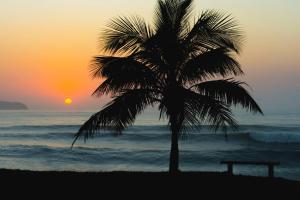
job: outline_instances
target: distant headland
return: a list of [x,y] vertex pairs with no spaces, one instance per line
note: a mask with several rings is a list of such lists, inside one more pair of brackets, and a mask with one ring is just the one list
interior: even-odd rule
[[28,110],[28,108],[25,104],[18,102],[14,102],[0,101],[0,110]]

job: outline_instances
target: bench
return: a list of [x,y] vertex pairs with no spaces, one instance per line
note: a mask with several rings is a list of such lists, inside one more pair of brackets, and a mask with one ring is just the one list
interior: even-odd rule
[[239,165],[263,165],[268,166],[268,176],[271,178],[275,177],[274,176],[274,166],[276,166],[280,165],[280,162],[266,162],[250,161],[221,161],[221,164],[227,164],[227,169],[228,169],[227,173],[230,175],[233,175],[233,166],[234,164]]

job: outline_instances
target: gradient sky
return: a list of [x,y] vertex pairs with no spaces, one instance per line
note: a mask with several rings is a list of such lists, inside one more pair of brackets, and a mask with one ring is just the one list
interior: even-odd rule
[[[0,0],[0,100],[22,101],[34,109],[65,108],[64,99],[69,96],[74,100],[74,108],[84,109],[100,107],[107,100],[94,98],[90,95],[100,81],[90,79],[88,68],[91,57],[100,53],[98,39],[101,30],[111,18],[121,15],[141,15],[151,22],[156,0],[36,0]],[[239,57],[247,76],[239,78],[249,82],[253,89],[252,93],[266,112],[281,112],[285,111],[300,112],[300,11],[300,0],[195,0],[195,14],[204,9],[216,9],[231,13],[240,23],[246,34],[246,40],[243,52]]]

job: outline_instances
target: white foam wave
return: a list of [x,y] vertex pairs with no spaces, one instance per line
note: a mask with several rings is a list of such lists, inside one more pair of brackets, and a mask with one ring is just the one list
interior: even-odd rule
[[257,141],[269,143],[300,143],[300,133],[294,132],[285,132],[281,131],[279,132],[257,132],[249,133],[250,137],[255,140]]

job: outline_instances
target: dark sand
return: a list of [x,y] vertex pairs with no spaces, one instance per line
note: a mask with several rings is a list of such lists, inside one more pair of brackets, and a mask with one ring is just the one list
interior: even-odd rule
[[[148,195],[168,194],[173,195],[186,194],[190,196],[207,193],[214,196],[237,197],[242,193],[244,197],[250,196],[261,197],[262,194],[267,195],[291,195],[296,193],[300,193],[300,182],[277,178],[256,177],[242,176],[230,176],[225,173],[182,173],[175,175],[171,175],[167,173],[150,173],[128,172],[94,173],[57,172],[39,172],[11,170],[0,170],[1,192],[6,191],[6,189],[13,189],[13,191],[25,190],[29,194],[37,194],[36,191],[41,191],[49,193],[49,195],[57,193],[67,193],[71,195],[85,195],[110,193],[109,195],[131,195],[136,196],[141,192]],[[114,189],[116,192],[109,192]]]

